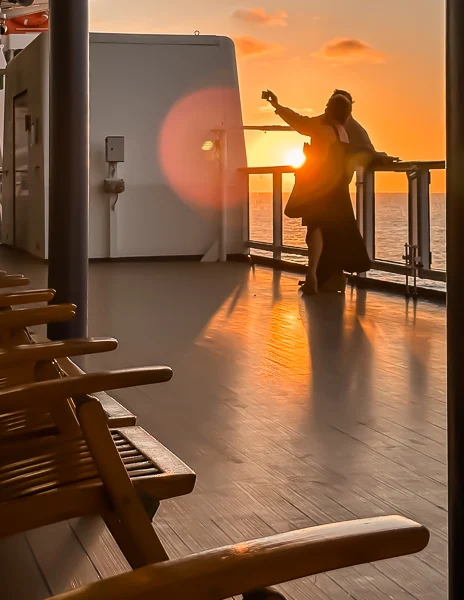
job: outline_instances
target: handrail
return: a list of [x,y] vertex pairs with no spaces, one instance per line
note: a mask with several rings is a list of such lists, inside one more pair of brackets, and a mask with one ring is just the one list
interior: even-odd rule
[[[446,168],[446,161],[402,161],[391,163],[384,165],[380,164],[373,167],[374,172],[408,172],[417,169],[438,170],[442,170]],[[250,174],[271,174],[275,172],[289,173],[293,173],[297,171],[297,168],[289,165],[275,165],[273,166],[243,167],[239,171]]]
[[[445,271],[432,268],[430,218],[430,171],[446,169],[446,160],[411,160],[381,164],[374,164],[367,168],[358,168],[356,172],[356,217],[374,268],[386,273],[405,276],[407,293],[409,293],[409,279],[413,279],[413,295],[417,293],[416,284],[417,278],[443,282],[447,281]],[[408,233],[405,245],[404,263],[383,260],[376,256],[375,247],[375,176],[376,172],[405,173],[408,181]],[[250,175],[271,175],[273,180],[272,189],[272,243],[250,239],[250,208],[249,185],[244,210],[243,235],[245,252],[254,249],[271,252],[274,259],[281,260],[283,254],[307,256],[307,248],[287,246],[283,242],[283,175],[296,173],[298,169],[288,165],[242,167],[237,171],[248,179]],[[228,134],[234,131],[295,131],[291,127],[284,125],[249,125],[239,127],[217,129],[213,131],[219,138],[221,170],[221,194],[220,260],[226,260],[226,234],[227,230],[226,213],[226,183]]]
[[287,165],[281,165],[283,166],[255,167],[246,167],[239,169],[240,172],[245,173],[249,175],[254,174],[262,174],[285,173],[295,173],[298,169],[294,167]]
[[[405,276],[407,291],[413,295],[417,294],[416,279],[424,279],[446,283],[446,275],[444,271],[432,268],[430,237],[430,171],[446,169],[446,161],[409,161],[382,165],[375,165],[369,168],[356,170],[356,210],[358,223],[372,260],[372,268],[389,274],[401,275]],[[404,263],[379,259],[375,252],[375,172],[406,173],[408,183],[408,238],[405,242]],[[307,248],[289,246],[283,243],[283,212],[282,189],[283,175],[296,172],[297,168],[285,166],[249,167],[240,169],[245,175],[270,174],[273,179],[273,204],[272,215],[273,235],[272,242],[250,239],[249,230],[249,194],[247,208],[248,221],[245,226],[244,244],[248,252],[252,249],[271,252],[274,259],[280,260],[283,254],[307,256]],[[409,285],[411,277],[414,282],[411,290]]]

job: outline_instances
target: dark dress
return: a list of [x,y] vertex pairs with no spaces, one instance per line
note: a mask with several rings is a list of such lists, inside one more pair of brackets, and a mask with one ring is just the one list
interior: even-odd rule
[[[281,107],[275,112],[297,131],[312,138],[311,145],[305,144],[306,162],[296,176],[303,194],[302,224],[307,227],[307,243],[313,230],[320,229],[323,237],[323,250],[318,264],[317,277],[320,286],[329,280],[331,276],[342,271],[350,273],[362,273],[371,269],[371,261],[356,222],[350,195],[349,186],[354,173],[353,165],[355,161],[354,155],[359,153],[359,149],[341,141],[338,128],[327,123],[324,116],[312,118],[299,115],[290,109]],[[335,141],[328,146],[326,142],[328,129]],[[305,178],[308,183],[308,202],[304,201]]]
[[302,219],[302,224],[307,227],[307,244],[314,230],[320,229],[323,237],[323,248],[317,270],[317,279],[320,286],[329,280],[331,276],[342,271],[350,273],[361,273],[369,271],[371,267],[371,262],[357,224],[353,209],[349,188],[352,172],[350,165],[351,152],[348,144],[338,141],[333,145],[323,169],[331,173],[334,184],[327,193],[313,201],[308,197],[308,204]]

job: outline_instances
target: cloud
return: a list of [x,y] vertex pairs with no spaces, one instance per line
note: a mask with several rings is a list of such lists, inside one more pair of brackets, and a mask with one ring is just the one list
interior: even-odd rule
[[[275,109],[269,104],[265,104],[267,105],[263,105],[259,106],[258,110],[261,112],[266,113],[275,113]],[[315,111],[311,108],[296,108],[294,109],[297,113],[305,115],[311,114]]]
[[254,56],[259,56],[269,54],[281,50],[282,46],[278,44],[266,42],[253,37],[243,36],[233,38],[238,55],[245,57]]
[[278,26],[285,27],[289,24],[287,23],[288,15],[284,10],[278,10],[274,13],[267,13],[264,8],[252,8],[250,9],[238,9],[232,14],[232,18],[250,24],[262,26]]
[[336,63],[359,63],[363,62],[365,63],[380,64],[385,62],[386,58],[385,54],[374,49],[372,47],[358,39],[344,38],[337,38],[327,43],[321,50],[313,54],[313,56]]

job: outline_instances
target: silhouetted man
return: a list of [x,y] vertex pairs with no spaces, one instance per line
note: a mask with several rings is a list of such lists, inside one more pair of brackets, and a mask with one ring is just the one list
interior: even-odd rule
[[[391,157],[383,152],[377,152],[372,143],[366,130],[362,127],[360,123],[351,116],[344,126],[349,138],[350,143],[361,151],[368,151],[374,153],[376,157],[376,163],[378,159],[379,161],[392,162],[398,160],[396,157]],[[344,90],[340,90],[336,89],[332,96],[341,95],[348,99],[351,104],[355,103],[350,93]]]

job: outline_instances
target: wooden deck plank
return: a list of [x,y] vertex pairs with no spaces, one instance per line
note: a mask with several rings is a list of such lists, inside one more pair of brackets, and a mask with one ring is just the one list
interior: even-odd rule
[[102,519],[98,517],[86,517],[71,520],[69,523],[76,537],[79,541],[92,563],[96,571],[101,578],[111,577],[130,570],[130,566],[120,550]]
[[82,546],[77,539],[68,523],[64,522],[30,531],[26,535],[28,542],[36,558],[38,564],[47,581],[53,595],[69,591],[98,580],[100,577]]
[[[433,534],[429,547],[420,555],[319,576],[283,586],[288,598],[318,600],[446,600],[446,351],[444,307],[420,301],[415,308],[401,297],[362,291],[347,292],[345,299],[334,297],[303,299],[297,295],[297,277],[242,264],[95,264],[90,266],[89,331],[92,336],[114,336],[121,342],[116,352],[78,360],[82,369],[93,370],[161,363],[172,365],[175,374],[170,384],[115,392],[115,399],[138,417],[138,422],[197,472],[198,484],[193,495],[163,503],[154,523],[171,556],[179,556],[218,545],[325,522],[399,512],[426,524]],[[122,561],[105,559],[107,532],[95,521],[73,527],[95,571],[105,576],[124,568]],[[44,266],[11,255],[4,260],[0,262],[8,269],[26,273],[37,286],[45,283]]]
[[44,600],[50,596],[51,592],[41,571],[36,561],[33,553],[24,534],[20,534],[6,539],[0,540],[0,598],[7,600],[13,599]]

